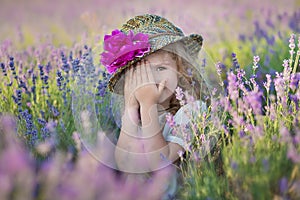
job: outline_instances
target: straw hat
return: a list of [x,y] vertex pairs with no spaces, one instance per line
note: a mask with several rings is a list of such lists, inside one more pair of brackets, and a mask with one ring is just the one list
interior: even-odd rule
[[128,34],[137,34],[142,33],[148,36],[148,41],[150,44],[150,48],[145,50],[145,52],[136,56],[117,67],[114,72],[112,72],[109,80],[108,85],[109,90],[115,93],[119,94],[123,94],[124,80],[124,76],[123,76],[125,69],[141,60],[145,57],[152,53],[157,51],[169,45],[180,41],[184,45],[187,52],[189,54],[193,57],[197,57],[198,54],[202,46],[203,39],[201,35],[197,34],[193,34],[185,36],[181,29],[180,29],[166,19],[160,16],[149,14],[137,16],[127,21],[120,29],[121,33]]

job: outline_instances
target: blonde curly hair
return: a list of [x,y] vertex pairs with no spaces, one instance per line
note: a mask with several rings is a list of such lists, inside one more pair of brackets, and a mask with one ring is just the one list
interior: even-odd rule
[[[210,91],[204,78],[201,74],[205,72],[201,67],[198,60],[187,53],[185,46],[178,42],[177,43],[171,44],[159,51],[164,51],[171,54],[172,58],[176,61],[179,78],[178,81],[178,87],[182,88],[182,90],[188,92],[188,94],[193,96],[195,100],[201,100],[208,105],[210,104]],[[170,101],[170,107],[166,110],[174,115],[178,111],[180,107],[180,103],[176,98],[176,94],[174,93]]]

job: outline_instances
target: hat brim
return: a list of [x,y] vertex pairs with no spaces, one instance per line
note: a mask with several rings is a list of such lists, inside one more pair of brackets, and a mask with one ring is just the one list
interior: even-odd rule
[[118,94],[123,95],[124,87],[124,76],[122,76],[124,72],[128,67],[133,65],[147,56],[157,51],[162,49],[167,46],[178,42],[182,42],[186,48],[189,54],[193,57],[197,57],[198,54],[201,49],[203,40],[202,36],[198,34],[192,34],[188,36],[168,35],[163,35],[156,37],[150,38],[149,41],[151,45],[151,50],[147,53],[145,53],[143,57],[137,57],[118,69],[117,71],[112,74],[109,80],[108,85],[108,89],[112,92]]

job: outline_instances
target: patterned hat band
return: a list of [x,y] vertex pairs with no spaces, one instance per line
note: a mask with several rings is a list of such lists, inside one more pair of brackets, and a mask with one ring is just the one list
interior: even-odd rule
[[180,35],[169,32],[164,32],[166,33],[158,33],[150,35],[149,36],[149,40],[150,40],[156,37],[165,36],[169,35],[176,36],[182,36]]

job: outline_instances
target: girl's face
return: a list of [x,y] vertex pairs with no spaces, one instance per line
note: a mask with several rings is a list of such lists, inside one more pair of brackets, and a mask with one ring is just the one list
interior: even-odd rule
[[172,55],[164,51],[159,51],[157,52],[152,54],[146,57],[145,59],[150,62],[151,69],[156,83],[158,84],[165,80],[166,80],[165,88],[159,100],[159,104],[168,103],[172,96],[177,86],[178,82],[178,74],[176,61],[172,56]]

